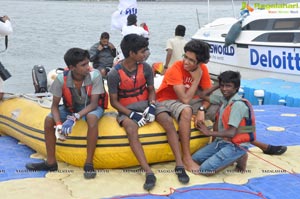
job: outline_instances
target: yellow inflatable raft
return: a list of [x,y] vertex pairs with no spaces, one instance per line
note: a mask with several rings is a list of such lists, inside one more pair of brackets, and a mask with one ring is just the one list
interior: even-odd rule
[[[13,137],[40,153],[46,155],[43,129],[45,116],[50,112],[50,108],[45,108],[35,101],[21,97],[14,98],[5,100],[0,103],[0,133],[8,135]],[[99,122],[99,133],[97,145],[94,158],[94,168],[122,168],[134,166],[139,164],[131,150],[124,129],[120,127],[116,121],[116,111],[111,108],[106,110],[104,115]],[[174,157],[167,141],[166,134],[164,130],[158,123],[154,122],[139,129],[139,136],[149,163],[154,163],[174,160]],[[75,125],[71,135],[65,142],[57,141],[56,149],[57,159],[73,165],[82,167],[86,158],[86,139],[87,125],[85,121],[80,120]],[[191,153],[195,151],[209,142],[209,138],[205,136],[195,129],[191,129]]]

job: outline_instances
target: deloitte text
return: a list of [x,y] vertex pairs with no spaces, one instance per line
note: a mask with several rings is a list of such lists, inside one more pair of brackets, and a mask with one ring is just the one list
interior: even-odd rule
[[250,64],[253,66],[259,66],[285,70],[295,71],[300,71],[300,58],[299,53],[295,53],[283,51],[280,53],[282,54],[278,53],[275,54],[270,50],[264,53],[263,51],[258,51],[255,49],[250,49]]

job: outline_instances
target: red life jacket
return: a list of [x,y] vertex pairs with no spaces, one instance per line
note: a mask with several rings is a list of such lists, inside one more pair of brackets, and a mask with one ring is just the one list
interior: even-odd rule
[[[71,91],[69,87],[67,87],[67,77],[69,72],[69,68],[65,68],[63,73],[64,77],[64,81],[62,90],[62,94],[64,105],[68,108],[70,112],[74,112],[73,107],[73,101]],[[102,94],[101,93],[98,102],[98,106],[102,107],[103,109],[107,109],[108,105],[108,95],[106,91]],[[90,98],[91,96],[92,88],[92,84],[85,86],[85,89],[88,97]],[[90,72],[92,72],[94,68],[90,68]]]
[[[243,98],[241,101],[243,101],[247,106],[249,110],[249,118],[243,118],[240,123],[239,125],[237,134],[232,138],[231,139],[230,141],[236,144],[239,144],[247,142],[251,142],[255,140],[256,139],[255,120],[254,112],[252,106],[249,101]],[[228,123],[229,121],[231,110],[231,108],[235,101],[233,102],[231,102],[224,110],[222,117],[222,123],[225,129],[228,129],[229,127]],[[216,116],[217,121],[218,121],[219,115],[219,111]]]
[[123,106],[127,106],[128,105],[139,101],[148,100],[148,90],[146,86],[146,80],[144,74],[144,68],[143,64],[139,64],[137,67],[137,73],[135,77],[133,78],[128,76],[122,68],[120,64],[119,64],[115,66],[115,67],[119,74],[120,78],[120,82],[118,90],[118,95],[119,101]]

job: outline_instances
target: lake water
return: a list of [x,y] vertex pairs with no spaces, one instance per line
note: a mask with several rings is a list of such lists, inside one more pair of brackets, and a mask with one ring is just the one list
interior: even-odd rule
[[[111,37],[110,41],[117,47],[121,40],[121,35],[119,31],[115,30],[111,30],[110,26],[112,13],[117,10],[118,2],[112,2],[108,1],[102,2],[66,1],[24,1],[0,0],[1,6],[1,15],[5,14],[9,16],[13,25],[14,33],[9,36],[9,46],[7,51],[0,54],[0,60],[13,76],[4,83],[5,91],[16,93],[29,93],[34,92],[34,89],[31,75],[33,66],[40,64],[44,66],[48,73],[51,69],[65,66],[63,59],[63,55],[69,48],[76,47],[87,49],[97,41],[101,32],[106,31],[110,33]],[[160,61],[164,62],[165,58],[165,47],[167,39],[173,36],[175,27],[179,24],[185,25],[187,29],[186,34],[186,38],[190,38],[198,30],[198,23],[196,9],[198,10],[199,21],[201,26],[208,22],[208,10],[206,2],[138,2],[138,23],[146,22],[150,30],[150,43],[151,55],[148,60],[150,64]],[[233,16],[231,1],[214,1],[210,3],[210,21],[219,17],[228,16]],[[235,11],[237,15],[242,2],[235,2]],[[4,39],[0,37],[0,50],[4,49]]]

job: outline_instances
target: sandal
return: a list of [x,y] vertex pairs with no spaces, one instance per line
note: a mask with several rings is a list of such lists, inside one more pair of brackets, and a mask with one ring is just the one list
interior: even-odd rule
[[96,171],[95,171],[92,163],[86,163],[84,166],[84,178],[87,179],[92,179],[96,177]]
[[48,164],[47,161],[42,161],[44,162],[36,163],[27,163],[26,166],[27,169],[33,171],[56,171],[58,170],[58,166],[57,163],[55,163],[51,165]]
[[175,168],[175,172],[178,177],[179,182],[184,183],[182,184],[186,184],[188,183],[190,179],[185,170],[183,166],[176,166]]
[[287,147],[285,146],[278,146],[268,145],[268,146],[267,150],[263,151],[263,153],[270,155],[280,155],[286,152],[287,151]]
[[153,173],[149,173],[147,174],[146,175],[146,180],[143,187],[145,190],[149,191],[154,188],[156,182],[156,178],[154,174]]

